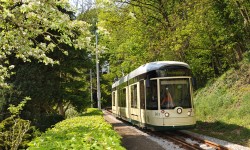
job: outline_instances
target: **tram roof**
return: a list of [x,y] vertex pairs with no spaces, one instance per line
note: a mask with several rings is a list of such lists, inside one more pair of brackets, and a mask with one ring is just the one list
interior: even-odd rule
[[120,84],[125,82],[139,75],[146,73],[150,71],[157,70],[164,66],[183,66],[189,68],[190,68],[189,65],[183,62],[173,61],[158,61],[154,62],[150,62],[146,64],[142,65],[125,76],[124,76],[117,81],[112,85],[112,89],[113,88],[119,85]]

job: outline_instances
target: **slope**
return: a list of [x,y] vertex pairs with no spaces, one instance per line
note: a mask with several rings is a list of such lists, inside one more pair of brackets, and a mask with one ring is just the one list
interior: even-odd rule
[[195,106],[197,118],[197,127],[195,131],[236,143],[246,146],[250,147],[250,83],[250,53],[248,53],[244,60],[236,67],[229,70],[217,79],[211,81],[203,88],[197,91],[196,92],[194,99]]

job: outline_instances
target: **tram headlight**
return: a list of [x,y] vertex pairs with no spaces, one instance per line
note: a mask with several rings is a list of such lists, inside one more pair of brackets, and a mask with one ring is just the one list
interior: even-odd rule
[[191,111],[188,111],[187,115],[188,113],[188,116],[191,116]]
[[182,109],[180,108],[178,108],[177,111],[178,114],[181,114],[182,113]]
[[170,114],[167,112],[165,113],[165,117],[169,117]]

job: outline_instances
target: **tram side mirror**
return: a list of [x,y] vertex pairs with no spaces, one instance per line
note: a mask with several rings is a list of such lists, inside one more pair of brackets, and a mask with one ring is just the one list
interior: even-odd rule
[[113,81],[114,82],[118,81],[118,77],[115,77]]
[[192,78],[192,86],[195,87],[196,87],[196,79],[194,78]]
[[150,79],[148,77],[146,80],[146,88],[149,88],[150,86]]

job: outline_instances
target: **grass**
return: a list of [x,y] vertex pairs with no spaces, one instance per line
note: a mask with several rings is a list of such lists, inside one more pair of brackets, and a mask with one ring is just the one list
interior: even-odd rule
[[193,133],[194,132],[210,136],[214,137],[234,143],[249,147],[250,147],[249,138],[250,140],[250,129],[248,128],[247,128],[233,124],[228,124],[224,122],[218,121],[212,122],[198,121],[195,129],[193,129]]
[[215,137],[245,146],[250,147],[250,108],[249,110],[250,102],[250,65],[249,61],[245,61],[245,62],[239,65],[239,69],[231,69],[216,80],[211,81],[206,87],[197,91],[194,100],[196,110],[197,120],[197,128],[193,131]]

